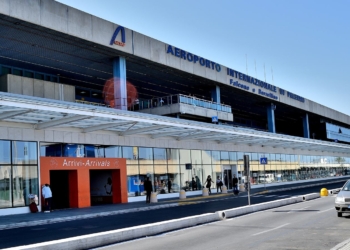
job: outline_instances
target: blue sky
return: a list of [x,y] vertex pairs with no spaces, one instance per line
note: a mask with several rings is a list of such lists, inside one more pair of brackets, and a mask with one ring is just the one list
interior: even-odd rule
[[329,1],[323,0],[295,0],[291,1],[281,0],[218,0],[214,1],[204,0],[104,0],[58,0],[60,2],[123,26],[223,65],[258,78],[270,83],[306,98],[341,112],[350,115],[350,83],[348,74],[350,70],[350,18],[348,12],[350,8],[350,1],[346,0]]

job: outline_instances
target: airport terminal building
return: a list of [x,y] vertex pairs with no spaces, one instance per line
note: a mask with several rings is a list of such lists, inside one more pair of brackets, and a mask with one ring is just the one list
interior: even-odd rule
[[30,194],[40,196],[42,184],[49,183],[53,192],[55,208],[77,208],[109,203],[124,203],[144,199],[143,182],[147,176],[151,178],[154,190],[159,193],[158,198],[174,196],[181,188],[192,192],[192,178],[196,181],[197,189],[201,188],[208,175],[222,178],[230,190],[234,173],[242,182],[247,181],[243,174],[243,155],[250,155],[250,180],[252,184],[331,178],[350,174],[350,116],[319,104],[293,93],[180,48],[172,44],[167,44],[119,25],[51,0],[0,0],[0,153],[0,215],[29,212],[28,206]]

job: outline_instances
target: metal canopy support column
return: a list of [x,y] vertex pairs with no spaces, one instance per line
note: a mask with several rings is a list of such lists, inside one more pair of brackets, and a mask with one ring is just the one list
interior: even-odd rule
[[268,131],[272,133],[276,133],[275,126],[275,122],[274,111],[276,108],[276,107],[272,102],[271,104],[267,106],[267,110],[268,126]]
[[220,92],[220,88],[219,86],[215,86],[214,90],[213,88],[211,92],[211,97],[214,103],[215,102],[219,104],[221,103]]
[[114,89],[114,95],[115,107],[116,109],[127,110],[127,94],[126,73],[126,61],[124,57],[118,57],[113,59],[113,69]]
[[309,123],[308,118],[308,114],[305,114],[304,118],[303,116],[303,126],[304,138],[310,138]]

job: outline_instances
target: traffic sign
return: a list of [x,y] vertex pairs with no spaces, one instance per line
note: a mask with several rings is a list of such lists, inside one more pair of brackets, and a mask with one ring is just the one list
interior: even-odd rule
[[268,164],[268,160],[267,157],[263,157],[261,158],[260,159],[260,164],[264,164],[262,165],[267,164]]
[[218,122],[218,116],[212,116],[212,120],[213,124],[214,122]]

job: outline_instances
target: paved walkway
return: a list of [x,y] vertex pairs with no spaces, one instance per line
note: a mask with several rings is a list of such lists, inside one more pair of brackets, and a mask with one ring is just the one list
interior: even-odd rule
[[[206,197],[200,196],[187,196],[187,199],[183,200],[177,199],[158,199],[158,203],[154,203],[148,204],[144,202],[132,202],[125,204],[113,204],[96,206],[85,208],[56,210],[50,213],[34,213],[0,216],[0,230],[22,227],[40,225],[80,219],[94,218],[104,216],[128,213],[172,207],[183,205],[188,205],[196,203],[206,202],[212,199],[225,199],[229,196],[232,196],[232,191],[227,194],[212,194]],[[251,190],[251,195],[255,195],[268,192],[270,193],[285,190],[289,190],[304,187],[320,185],[320,181],[310,182],[306,182],[281,185],[268,185],[267,189],[263,186],[253,186]],[[344,182],[344,178],[333,179],[327,180],[323,180],[323,183],[331,183]]]

